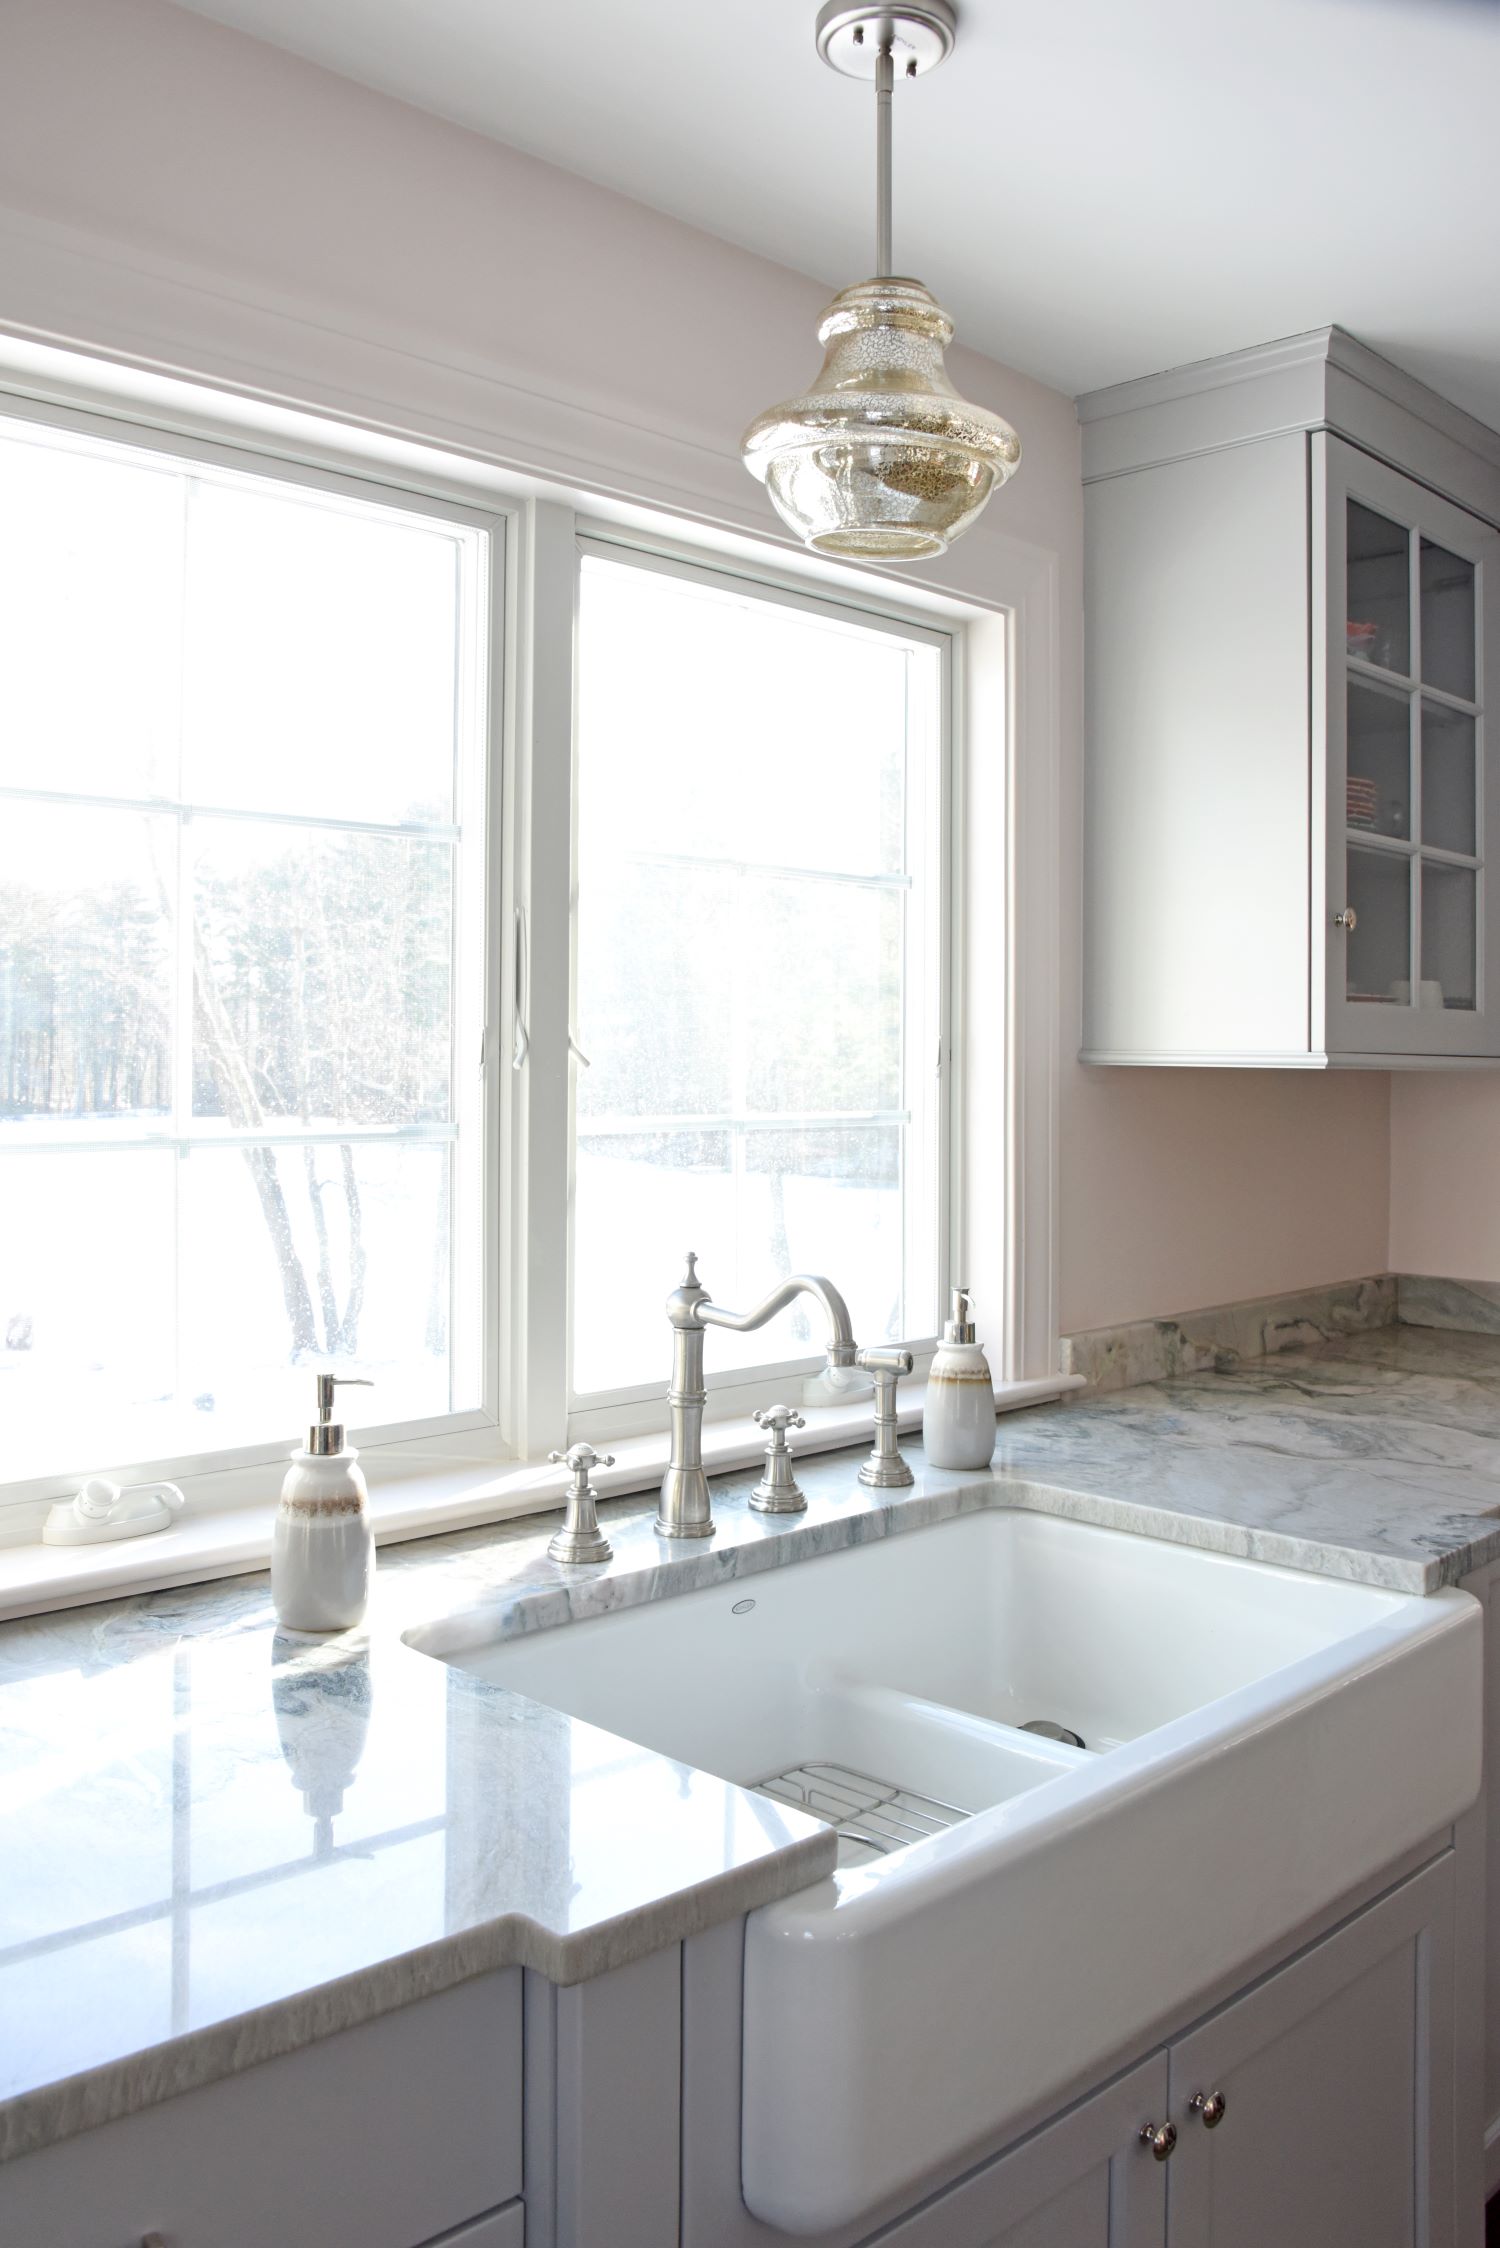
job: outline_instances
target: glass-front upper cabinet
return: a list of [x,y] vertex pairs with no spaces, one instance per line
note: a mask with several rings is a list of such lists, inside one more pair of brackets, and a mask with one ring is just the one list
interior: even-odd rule
[[1482,1055],[1500,1051],[1500,899],[1487,896],[1487,866],[1500,864],[1500,785],[1487,786],[1486,654],[1497,597],[1497,541],[1486,525],[1331,436],[1318,441],[1326,449],[1328,670],[1327,1027],[1329,1048],[1369,1056]]

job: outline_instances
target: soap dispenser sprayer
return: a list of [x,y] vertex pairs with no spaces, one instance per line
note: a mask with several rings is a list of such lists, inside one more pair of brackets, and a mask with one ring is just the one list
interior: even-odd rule
[[309,1429],[306,1450],[295,1450],[283,1485],[273,1536],[271,1575],[273,1601],[282,1626],[294,1631],[330,1632],[348,1629],[362,1621],[368,1603],[375,1556],[367,1490],[354,1447],[346,1445],[344,1426],[332,1419],[336,1386],[373,1386],[367,1379],[319,1374],[317,1378],[318,1419]]
[[925,1454],[929,1465],[949,1469],[976,1469],[989,1466],[996,1443],[996,1405],[989,1366],[970,1318],[970,1294],[964,1286],[952,1290],[952,1309],[928,1374],[923,1424]]

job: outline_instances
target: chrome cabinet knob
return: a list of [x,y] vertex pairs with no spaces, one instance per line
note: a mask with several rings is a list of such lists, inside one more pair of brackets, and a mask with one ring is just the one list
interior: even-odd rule
[[1159,2126],[1148,2124],[1142,2126],[1139,2135],[1141,2143],[1149,2148],[1156,2162],[1164,2162],[1169,2159],[1177,2143],[1178,2134],[1175,2125],[1169,2121]]
[[1334,925],[1352,934],[1356,930],[1358,917],[1356,909],[1350,907],[1341,911],[1334,916]]
[[1211,2129],[1218,2125],[1226,2114],[1227,2102],[1225,2096],[1221,2091],[1216,2090],[1206,2095],[1200,2092],[1193,2097],[1189,2104],[1191,2111],[1199,2115],[1205,2127]]

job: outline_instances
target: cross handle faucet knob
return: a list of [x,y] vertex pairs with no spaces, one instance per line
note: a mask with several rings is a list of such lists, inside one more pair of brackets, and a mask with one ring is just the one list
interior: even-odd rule
[[614,1464],[614,1455],[602,1454],[584,1440],[572,1446],[565,1453],[554,1451],[549,1454],[549,1464],[565,1464],[573,1477],[572,1491],[580,1497],[588,1492],[590,1473],[596,1465],[610,1466]]
[[787,1430],[794,1428],[800,1429],[806,1426],[805,1419],[790,1406],[783,1404],[776,1404],[769,1408],[755,1411],[753,1417],[757,1425],[772,1433],[773,1444],[784,1444]]
[[590,1483],[590,1472],[596,1465],[613,1466],[614,1455],[602,1454],[585,1441],[573,1445],[564,1453],[553,1451],[549,1456],[550,1463],[566,1465],[571,1475],[562,1527],[549,1542],[548,1555],[554,1561],[568,1565],[604,1563],[611,1558],[612,1549],[597,1523],[596,1503],[598,1495]]

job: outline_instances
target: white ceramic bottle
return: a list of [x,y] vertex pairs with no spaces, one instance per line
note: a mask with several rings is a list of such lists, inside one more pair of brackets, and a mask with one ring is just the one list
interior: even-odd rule
[[952,1290],[952,1313],[928,1373],[923,1420],[924,1449],[928,1465],[953,1469],[986,1467],[991,1461],[996,1441],[996,1408],[990,1369],[969,1316],[970,1306],[967,1288]]
[[318,1420],[309,1430],[307,1449],[294,1451],[283,1485],[273,1535],[271,1574],[273,1600],[281,1625],[296,1631],[332,1633],[360,1623],[368,1605],[374,1561],[374,1544],[365,1483],[354,1447],[346,1446],[344,1425],[332,1421],[335,1386],[373,1386],[357,1378],[317,1375]]

